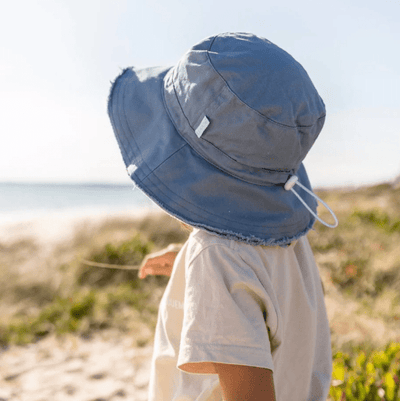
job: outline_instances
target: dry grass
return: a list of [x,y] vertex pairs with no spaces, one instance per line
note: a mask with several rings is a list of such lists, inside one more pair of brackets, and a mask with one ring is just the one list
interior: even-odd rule
[[[338,348],[350,350],[353,345],[367,342],[378,348],[391,341],[400,342],[400,249],[398,245],[400,240],[400,189],[394,190],[387,184],[380,185],[356,190],[322,191],[318,194],[333,207],[341,223],[334,231],[317,223],[316,230],[310,233],[309,237],[324,284],[326,292],[326,301],[331,328],[333,344]],[[322,216],[328,219],[328,213],[321,211]]]
[[56,242],[50,252],[48,246],[42,247],[32,238],[25,238],[0,245],[1,255],[0,283],[2,290],[0,294],[0,311],[2,318],[0,325],[0,344],[17,343],[21,344],[36,340],[48,334],[72,332],[88,336],[91,332],[101,329],[115,329],[136,333],[138,345],[145,345],[152,337],[157,311],[158,304],[168,279],[164,277],[150,277],[140,281],[137,277],[137,271],[126,271],[88,267],[81,263],[82,259],[87,259],[119,264],[121,259],[115,260],[116,255],[124,260],[126,264],[138,264],[148,252],[159,249],[171,242],[184,242],[189,234],[182,230],[178,222],[164,214],[154,213],[143,218],[112,217],[107,219],[87,221],[76,226],[72,237],[65,241]]
[[[94,268],[83,265],[80,260],[87,259],[99,262],[126,264],[138,264],[146,253],[162,248],[173,242],[184,242],[188,234],[177,221],[162,213],[152,213],[141,218],[127,217],[112,217],[101,220],[88,220],[75,227],[74,234],[68,240],[60,241],[52,247],[43,247],[35,237],[25,236],[6,242],[0,242],[0,312],[2,316],[0,327],[0,340],[3,344],[31,342],[48,334],[72,332],[86,336],[97,330],[112,329],[137,333],[138,345],[143,345],[151,340],[156,318],[158,304],[168,279],[164,277],[148,277],[143,281],[137,279],[137,272]],[[363,343],[379,348],[391,341],[400,342],[400,202],[400,189],[394,190],[387,184],[376,186],[352,190],[331,190],[318,193],[337,213],[341,225],[333,231],[317,223],[309,237],[325,287],[325,296],[331,328],[333,347],[347,351]],[[320,210],[322,217],[330,220],[326,211]]]

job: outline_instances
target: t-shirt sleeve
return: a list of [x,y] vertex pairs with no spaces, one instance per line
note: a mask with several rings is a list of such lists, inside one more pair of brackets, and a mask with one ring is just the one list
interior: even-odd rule
[[265,290],[250,267],[244,261],[237,250],[222,244],[213,244],[203,249],[191,260],[187,262],[185,274],[186,278],[185,290],[184,315],[178,361],[178,367],[188,363],[205,362],[214,362],[252,366],[266,368],[273,370],[273,364],[267,326],[265,305],[262,301],[262,294]]

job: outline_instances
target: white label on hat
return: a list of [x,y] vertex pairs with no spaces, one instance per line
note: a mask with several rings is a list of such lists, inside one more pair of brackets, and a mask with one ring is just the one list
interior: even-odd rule
[[209,126],[210,122],[206,115],[205,115],[200,124],[195,131],[196,135],[200,138],[208,126]]

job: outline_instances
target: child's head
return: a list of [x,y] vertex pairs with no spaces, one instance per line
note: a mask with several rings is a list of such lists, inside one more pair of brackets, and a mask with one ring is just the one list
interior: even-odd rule
[[[128,68],[115,80],[109,98],[109,115],[129,174],[139,188],[170,214],[192,226],[200,227],[220,235],[254,244],[275,245],[285,244],[306,233],[315,221],[316,204],[306,172],[302,162],[323,127],[325,116],[325,106],[303,67],[282,49],[265,39],[247,33],[227,33],[207,38],[191,48],[174,67],[138,69]],[[293,175],[298,176],[299,200],[286,184]],[[309,210],[302,205],[301,201],[305,202]]]

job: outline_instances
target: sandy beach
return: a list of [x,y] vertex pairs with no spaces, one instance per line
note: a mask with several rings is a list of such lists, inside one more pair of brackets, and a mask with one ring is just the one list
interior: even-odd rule
[[[136,344],[135,333],[121,333],[114,331],[104,331],[94,335],[87,339],[71,334],[61,337],[51,335],[36,343],[20,346],[12,345],[0,351],[0,401],[22,400],[39,401],[74,400],[78,401],[123,400],[146,400],[152,349],[151,344],[140,348]],[[82,233],[98,233],[98,227],[104,227],[109,221],[122,223],[144,218],[150,213],[154,215],[157,211],[140,210],[142,211],[92,212],[88,211],[53,213],[38,215],[24,215],[0,219],[0,263],[4,265],[12,263],[13,271],[24,276],[34,276],[48,272],[52,262],[55,264],[72,259],[71,250],[77,247],[74,243]],[[110,239],[123,238],[124,234],[115,229],[110,236]],[[3,304],[3,314],[9,312],[13,305],[8,305],[8,312]]]
[[69,400],[84,401],[106,401],[123,400],[142,401],[147,400],[147,390],[149,377],[152,346],[138,348],[133,345],[134,341],[129,336],[107,333],[87,340],[74,336],[68,336],[62,339],[50,337],[39,342],[22,347],[13,346],[0,355],[0,400],[37,401],[65,401]]

